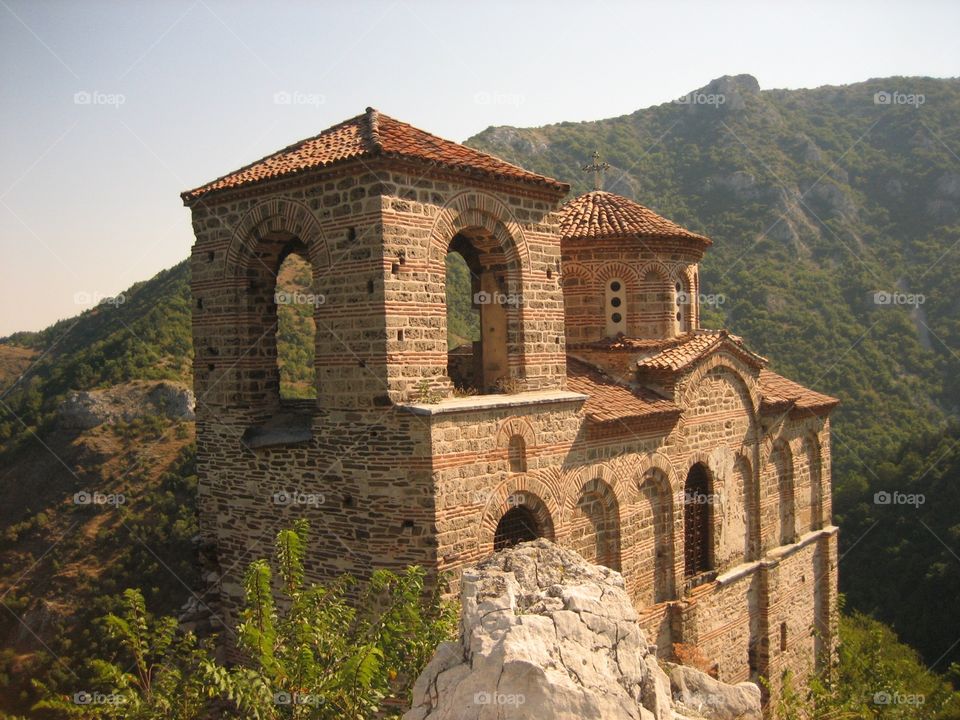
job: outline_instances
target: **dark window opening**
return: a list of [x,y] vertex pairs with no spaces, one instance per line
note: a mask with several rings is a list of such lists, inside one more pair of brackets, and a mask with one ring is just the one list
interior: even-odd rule
[[505,513],[499,522],[495,532],[494,543],[494,550],[497,551],[514,546],[520,543],[534,540],[541,536],[540,529],[534,514],[527,508],[523,506],[517,506]]
[[787,626],[786,622],[782,622],[780,626],[780,652],[786,651],[787,647]]
[[711,505],[709,473],[703,463],[697,463],[690,469],[685,483],[684,504],[685,566],[685,577],[692,577],[711,570],[710,527],[711,523],[710,512]]

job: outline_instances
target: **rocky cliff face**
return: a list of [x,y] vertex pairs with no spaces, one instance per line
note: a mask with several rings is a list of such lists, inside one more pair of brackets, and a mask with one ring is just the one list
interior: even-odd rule
[[181,384],[168,381],[151,382],[147,381],[132,381],[97,390],[71,392],[57,409],[57,418],[59,426],[65,429],[87,430],[106,423],[127,422],[146,415],[159,415],[170,419],[191,421],[195,419],[194,411],[195,401],[193,392]]
[[727,686],[691,668],[673,667],[669,677],[647,643],[619,572],[585,562],[580,556],[542,539],[498,553],[476,567],[465,570],[462,585],[462,614],[460,642],[442,644],[414,686],[413,706],[403,720],[518,720],[525,719],[682,720],[690,718],[761,720],[760,689],[750,683]]

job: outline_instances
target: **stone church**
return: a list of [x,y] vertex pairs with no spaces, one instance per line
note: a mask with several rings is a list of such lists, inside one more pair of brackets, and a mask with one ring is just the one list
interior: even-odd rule
[[[245,564],[270,554],[274,534],[297,517],[309,517],[314,537],[308,571],[316,580],[417,564],[447,576],[456,590],[458,569],[513,543],[542,536],[622,573],[649,637],[661,654],[694,653],[725,683],[768,677],[775,694],[786,669],[803,678],[835,640],[837,528],[832,525],[829,416],[837,401],[776,374],[734,334],[700,327],[698,264],[712,242],[623,197],[599,189],[564,202],[569,186],[370,110],[182,195],[191,212],[196,238],[191,257],[201,532],[220,565],[217,613],[226,624],[235,622]],[[279,394],[276,285],[279,266],[292,253],[310,262],[314,302],[316,399],[290,401]],[[446,261],[455,252],[470,270],[473,309],[479,316],[479,338],[450,350],[447,329]]]

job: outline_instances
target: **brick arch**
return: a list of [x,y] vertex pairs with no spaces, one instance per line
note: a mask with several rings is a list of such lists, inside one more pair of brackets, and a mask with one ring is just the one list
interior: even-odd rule
[[592,282],[593,278],[593,273],[587,266],[581,263],[573,261],[569,261],[562,264],[561,280],[565,280],[568,278],[580,278]]
[[626,508],[629,504],[629,499],[626,494],[626,482],[622,482],[622,475],[614,467],[607,463],[603,463],[584,467],[576,471],[572,477],[568,477],[565,486],[566,491],[562,505],[562,518],[564,522],[577,503],[585,485],[595,479],[602,480],[616,500],[620,508]]
[[306,245],[315,275],[319,269],[329,267],[330,263],[327,241],[320,223],[307,206],[294,200],[277,198],[261,202],[249,210],[240,221],[232,234],[225,261],[225,277],[242,277],[262,238],[272,233],[288,233],[297,237]]
[[660,469],[667,478],[670,484],[670,491],[673,496],[682,491],[682,483],[675,468],[667,456],[658,452],[655,452],[643,455],[640,461],[636,467],[636,473],[639,485],[642,485],[643,479],[651,469]]
[[689,375],[679,401],[680,407],[689,407],[692,401],[692,395],[707,374],[714,369],[721,367],[729,371],[749,399],[748,414],[751,428],[755,434],[759,425],[758,420],[758,411],[760,403],[760,399],[758,383],[746,371],[746,367],[732,356],[725,352],[719,352],[708,357],[699,363],[695,370]]
[[662,277],[663,280],[670,282],[673,275],[669,267],[662,262],[657,260],[649,260],[637,269],[636,274],[638,280],[641,280],[651,272],[654,272]]
[[494,538],[499,521],[509,510],[520,505],[529,509],[537,520],[545,538],[556,541],[557,533],[555,518],[559,517],[559,508],[556,501],[557,496],[551,485],[532,473],[508,477],[491,490],[482,513],[476,536],[476,558],[489,556],[494,550]]
[[522,437],[528,450],[536,446],[537,442],[535,432],[531,422],[528,418],[517,416],[511,416],[503,420],[498,427],[496,435],[496,448],[504,450],[508,448],[511,437],[518,435]]
[[[654,604],[676,598],[677,576],[677,547],[683,531],[683,517],[678,511],[675,489],[675,473],[670,463],[650,463],[642,472],[637,480],[638,499],[634,514],[637,520],[638,531],[633,539],[636,550],[631,576],[637,579],[634,595]],[[641,514],[646,510],[645,503],[649,504],[650,517]]]
[[[565,496],[562,516],[561,541],[564,545],[580,552],[588,560],[620,571],[624,565],[623,548],[623,511],[626,507],[622,484],[617,481],[616,473],[607,465],[584,467],[575,476],[575,481]],[[581,535],[575,525],[579,512],[589,526]],[[632,548],[627,545],[628,555]]]
[[595,270],[595,281],[600,284],[604,283],[608,280],[615,278],[620,279],[627,283],[627,289],[631,291],[635,290],[640,278],[635,270],[627,264],[617,261],[603,263]]
[[484,229],[496,238],[507,260],[517,263],[517,281],[530,270],[529,248],[524,234],[509,208],[492,194],[476,191],[463,191],[450,198],[439,211],[431,229],[431,240],[430,263],[443,265],[451,239],[464,230],[477,227]]
[[[787,544],[795,538],[797,529],[796,524],[797,505],[795,488],[796,484],[794,462],[794,454],[789,441],[781,437],[770,443],[767,459],[767,465],[770,470],[778,500],[778,513],[777,522],[778,536],[774,538],[781,545]],[[782,467],[778,468],[778,460],[781,460]]]
[[744,481],[745,485],[743,494],[744,514],[746,521],[746,528],[744,542],[744,560],[749,561],[759,558],[761,543],[760,488],[758,483],[754,465],[749,454],[743,451],[739,451],[734,454],[734,472],[738,472],[738,468],[743,468]]

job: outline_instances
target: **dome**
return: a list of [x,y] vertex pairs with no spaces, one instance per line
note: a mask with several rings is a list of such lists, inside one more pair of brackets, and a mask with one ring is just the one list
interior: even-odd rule
[[693,241],[705,248],[713,243],[709,238],[689,231],[640,204],[617,194],[598,190],[581,195],[563,205],[560,210],[561,240],[632,238],[636,237],[670,239]]

